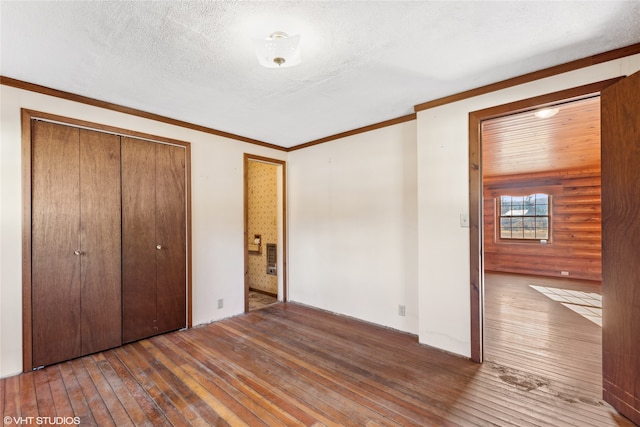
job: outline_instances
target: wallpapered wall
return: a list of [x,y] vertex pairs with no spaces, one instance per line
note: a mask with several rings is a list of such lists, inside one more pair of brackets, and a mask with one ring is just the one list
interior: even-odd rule
[[266,247],[267,243],[277,244],[277,166],[254,161],[248,161],[248,233],[249,243],[253,243],[254,234],[261,234],[261,244],[262,250],[260,254],[249,253],[249,287],[271,293],[277,294],[277,276],[266,274],[267,263],[266,258]]

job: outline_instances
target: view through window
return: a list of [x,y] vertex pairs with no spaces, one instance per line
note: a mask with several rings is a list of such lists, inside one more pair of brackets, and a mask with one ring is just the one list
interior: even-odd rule
[[524,196],[520,196],[502,195],[499,200],[499,210],[500,238],[512,240],[549,240],[549,234],[550,220],[549,216],[550,196],[547,194],[538,193]]

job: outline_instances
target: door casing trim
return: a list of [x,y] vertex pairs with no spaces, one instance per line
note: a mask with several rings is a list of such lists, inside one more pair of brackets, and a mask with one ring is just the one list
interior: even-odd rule
[[484,329],[484,280],[483,275],[484,267],[483,238],[482,173],[482,156],[481,123],[485,120],[573,101],[599,95],[600,91],[625,77],[624,76],[606,80],[578,87],[539,96],[475,111],[469,113],[469,211],[470,237],[470,295],[471,359],[478,363],[483,363]]
[[286,168],[286,161],[267,157],[244,153],[243,172],[243,203],[244,245],[244,313],[249,312],[249,289],[248,270],[249,266],[248,251],[248,161],[257,161],[281,167],[282,191],[282,232],[280,233],[282,237],[282,272],[277,274],[282,274],[283,281],[282,298],[282,302],[288,302],[288,287],[287,278],[288,266],[287,262],[288,258],[287,253],[287,191]]

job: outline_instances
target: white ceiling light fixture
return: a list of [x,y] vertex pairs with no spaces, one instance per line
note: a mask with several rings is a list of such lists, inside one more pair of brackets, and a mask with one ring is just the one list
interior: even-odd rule
[[560,108],[546,108],[548,109],[543,109],[539,110],[534,113],[535,116],[542,119],[549,118],[554,116],[558,113],[559,109]]
[[267,39],[256,41],[256,54],[261,65],[268,68],[282,68],[294,66],[301,62],[300,47],[300,35],[290,36],[283,32],[278,31],[273,33]]

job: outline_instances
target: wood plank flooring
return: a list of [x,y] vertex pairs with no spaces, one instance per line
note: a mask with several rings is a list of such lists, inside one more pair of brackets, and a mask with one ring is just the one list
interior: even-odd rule
[[[601,327],[562,304],[572,301],[576,304],[568,304],[578,309],[588,303],[578,298],[583,294],[600,294],[599,282],[498,273],[485,273],[485,360],[528,372],[532,378],[579,390],[581,398],[591,401],[600,399],[602,394]],[[550,294],[552,298],[546,296],[536,288]]]
[[[536,387],[527,387],[525,371],[495,362],[480,364],[418,344],[417,337],[300,305],[279,303],[263,309],[200,327],[159,336],[0,381],[0,407],[3,417],[78,417],[81,426],[275,426],[294,425],[317,426],[574,426],[628,426],[632,425],[592,395],[571,385],[558,384],[555,377]],[[4,418],[5,424],[15,425],[14,418]]]

